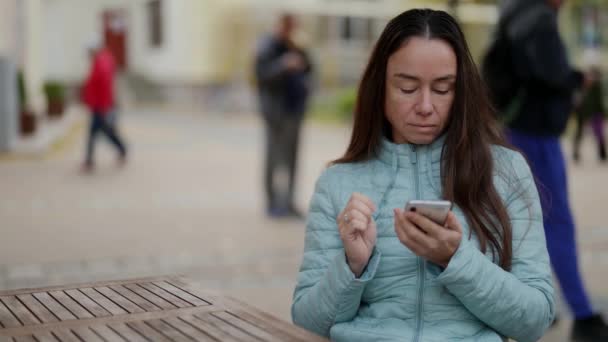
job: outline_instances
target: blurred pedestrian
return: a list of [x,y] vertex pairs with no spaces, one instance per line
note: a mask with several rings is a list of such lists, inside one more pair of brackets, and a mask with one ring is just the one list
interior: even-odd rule
[[[273,33],[263,38],[258,47],[255,60],[255,73],[257,81],[260,108],[265,126],[266,146],[264,181],[267,203],[267,214],[271,217],[301,217],[301,214],[294,204],[294,197],[297,166],[298,146],[301,127],[309,96],[312,67],[306,51],[294,42],[293,35],[296,25],[296,20],[291,14],[282,14],[279,19]],[[278,181],[280,168],[287,169],[287,184]]]
[[83,165],[83,171],[92,171],[94,167],[94,151],[96,139],[99,133],[103,133],[116,148],[119,154],[118,160],[120,165],[123,165],[126,161],[127,152],[126,147],[122,139],[118,134],[115,128],[114,111],[115,110],[114,87],[115,61],[110,51],[103,44],[94,41],[89,44],[88,51],[91,63],[89,72],[83,88],[82,98],[89,110],[91,115],[85,161]]
[[[503,119],[508,127],[508,135],[511,142],[524,153],[531,165],[532,172],[539,183],[544,215],[544,225],[551,262],[565,298],[575,318],[571,337],[577,341],[608,341],[608,329],[602,317],[592,308],[579,271],[574,224],[568,197],[566,168],[559,138],[564,130],[573,107],[573,95],[576,90],[590,85],[590,78],[581,72],[574,70],[568,61],[566,50],[558,31],[558,12],[563,0],[513,0],[506,1],[501,10],[496,42],[502,40],[502,50],[501,56],[509,56],[507,65],[501,66],[505,79],[516,80],[515,85],[508,85],[511,91],[504,93],[491,89],[498,108],[502,110]],[[490,87],[495,83],[491,75],[487,75]],[[491,61],[484,61],[484,65],[491,65]]]
[[585,127],[590,122],[596,141],[598,149],[598,159],[602,162],[607,162],[607,155],[605,138],[603,129],[606,112],[603,99],[602,74],[598,66],[594,66],[590,68],[591,84],[589,88],[583,91],[580,103],[575,110],[576,120],[576,132],[573,141],[573,159],[576,163],[580,161],[580,147]]

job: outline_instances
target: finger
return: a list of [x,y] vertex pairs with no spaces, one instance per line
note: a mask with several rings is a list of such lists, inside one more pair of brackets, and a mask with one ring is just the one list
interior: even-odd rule
[[347,207],[351,210],[356,210],[360,212],[364,215],[370,218],[373,214],[373,210],[369,208],[366,204],[361,201],[357,199],[356,199],[351,200],[351,201]]
[[449,211],[445,226],[446,227],[451,230],[454,230],[459,232],[462,233],[462,229],[460,224],[455,214],[451,211]]
[[431,237],[426,234],[415,223],[408,219],[409,213],[405,213],[400,209],[400,213],[399,217],[400,223],[405,234],[407,234],[408,238],[412,240],[423,247],[428,248],[432,248],[434,238]]
[[444,228],[425,216],[415,212],[405,212],[405,218],[421,229],[427,234],[432,237],[437,238],[442,235]]
[[366,222],[359,220],[353,220],[348,223],[344,223],[343,226],[343,233],[346,234],[353,234],[357,232],[358,231],[362,232],[366,230],[367,226],[367,222]]
[[373,201],[366,196],[360,193],[356,193],[356,192],[352,194],[351,199],[356,199],[362,202],[372,210],[372,212],[375,212],[377,208]]
[[371,218],[370,215],[368,215],[364,213],[357,209],[352,209],[348,211],[348,214],[349,220],[358,220],[366,223],[370,223],[369,222]]
[[398,218],[395,216],[395,231],[400,242],[404,245],[415,254],[419,256],[423,256],[425,249],[421,246],[408,235],[405,230],[400,227],[400,223],[397,222]]

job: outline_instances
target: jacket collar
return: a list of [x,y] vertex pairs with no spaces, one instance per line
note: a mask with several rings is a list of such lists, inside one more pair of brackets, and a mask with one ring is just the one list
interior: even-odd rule
[[419,145],[407,143],[401,144],[397,144],[390,141],[386,137],[382,137],[380,149],[378,153],[378,158],[383,162],[393,166],[394,167],[403,167],[410,164],[419,163],[440,163],[442,151],[446,138],[446,134],[444,134],[435,139],[432,143],[425,145]]

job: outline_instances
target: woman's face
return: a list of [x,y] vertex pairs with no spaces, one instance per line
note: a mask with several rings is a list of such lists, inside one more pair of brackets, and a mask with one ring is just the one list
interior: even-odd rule
[[411,37],[388,59],[386,78],[385,114],[392,127],[393,142],[398,143],[427,144],[432,142],[442,133],[448,122],[455,92],[455,85],[457,73],[457,58],[451,46],[445,41],[438,39],[429,39],[422,37]]

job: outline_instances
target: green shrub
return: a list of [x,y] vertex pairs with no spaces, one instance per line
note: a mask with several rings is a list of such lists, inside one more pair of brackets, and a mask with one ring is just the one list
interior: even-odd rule
[[351,87],[340,90],[336,96],[336,109],[341,119],[348,120],[352,119],[356,103],[356,98],[357,94],[356,89],[357,88]]
[[24,75],[22,70],[19,70],[17,74],[17,89],[18,93],[19,105],[20,110],[22,110],[26,108],[27,104],[27,95],[25,86],[25,82]]
[[44,85],[44,92],[46,96],[49,101],[53,100],[54,101],[63,101],[65,98],[65,88],[61,83],[54,81],[47,81]]

